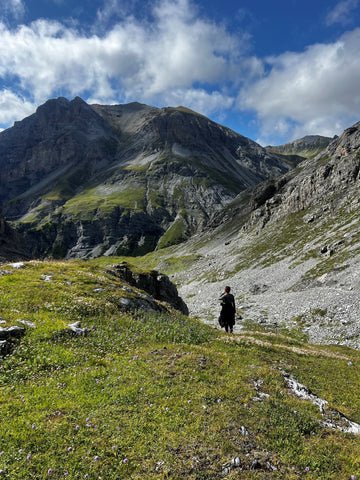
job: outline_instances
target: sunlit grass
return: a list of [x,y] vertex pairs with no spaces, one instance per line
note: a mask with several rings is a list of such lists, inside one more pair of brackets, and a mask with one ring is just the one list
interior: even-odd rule
[[[356,436],[323,428],[321,414],[314,405],[300,400],[288,391],[278,367],[286,370],[354,421],[360,422],[359,377],[357,366],[360,356],[356,351],[338,347],[312,347],[307,356],[296,352],[302,341],[286,332],[272,336],[272,332],[254,333],[252,337],[267,340],[266,346],[247,342],[236,336],[229,337],[195,320],[175,313],[161,314],[140,310],[133,313],[122,311],[120,297],[130,295],[123,283],[107,273],[105,267],[90,262],[74,261],[70,262],[29,262],[25,268],[0,277],[1,308],[0,315],[6,322],[3,326],[14,325],[20,319],[35,322],[37,329],[27,327],[24,338],[14,341],[14,352],[0,362],[0,408],[1,414],[0,477],[13,480],[36,479],[160,479],[220,479],[234,458],[238,457],[241,467],[230,469],[225,478],[256,479],[348,479],[360,475],[359,454],[360,439]],[[75,337],[66,332],[66,324],[79,320],[88,330],[88,336]],[[255,382],[266,396],[259,402]],[[260,469],[250,468],[256,458],[260,463]],[[248,435],[242,435],[242,427],[246,428]],[[347,365],[350,358],[354,366]]]

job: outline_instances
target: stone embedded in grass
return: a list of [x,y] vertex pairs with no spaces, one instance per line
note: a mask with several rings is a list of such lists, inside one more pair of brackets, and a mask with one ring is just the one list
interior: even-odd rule
[[132,303],[131,302],[128,298],[122,298],[124,297],[120,298],[120,301],[123,305],[128,306]]
[[22,269],[26,267],[26,265],[22,262],[15,262],[17,263],[10,264],[10,268],[11,267],[15,269]]
[[241,426],[241,434],[244,438],[245,437],[249,435],[249,433],[245,426]]
[[81,322],[79,321],[77,321],[72,324],[68,324],[68,328],[69,327],[71,332],[76,336],[80,336],[84,335],[85,337],[88,333],[88,331],[86,328],[82,328],[81,326]]
[[41,277],[44,281],[48,282],[52,281],[52,275],[48,275],[42,274]]
[[37,328],[36,324],[30,321],[26,320],[17,319],[16,321],[21,324],[26,326],[30,328]]

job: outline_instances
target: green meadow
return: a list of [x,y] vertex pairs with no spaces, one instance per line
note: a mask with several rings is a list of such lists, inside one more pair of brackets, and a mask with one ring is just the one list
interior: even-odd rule
[[[0,266],[0,316],[4,326],[20,325],[19,320],[33,321],[37,328],[27,327],[23,338],[13,340],[12,353],[0,360],[0,479],[20,480],[65,479],[113,480],[128,479],[270,479],[347,480],[360,479],[360,436],[325,427],[326,418],[312,402],[298,399],[289,389],[282,374],[284,370],[328,402],[328,409],[337,410],[353,421],[360,423],[359,369],[360,353],[349,348],[310,345],[288,332],[277,333],[261,331],[252,327],[240,334],[229,335],[201,323],[199,319],[186,317],[169,308],[161,313],[146,310],[126,311],[122,300],[142,295],[110,275],[100,263],[80,261],[52,262],[27,262],[25,268],[16,270],[7,265]],[[83,336],[71,336],[66,326],[78,320],[89,332]]]

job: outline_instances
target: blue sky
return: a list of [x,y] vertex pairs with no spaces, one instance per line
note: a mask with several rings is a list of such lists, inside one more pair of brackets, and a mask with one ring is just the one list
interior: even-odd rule
[[203,114],[264,145],[284,143],[308,134],[335,135],[360,120],[360,0],[151,0],[0,0],[0,129],[4,129],[33,112],[49,98],[64,96],[70,99],[78,95],[89,103],[109,104],[136,101],[161,107],[184,105]]

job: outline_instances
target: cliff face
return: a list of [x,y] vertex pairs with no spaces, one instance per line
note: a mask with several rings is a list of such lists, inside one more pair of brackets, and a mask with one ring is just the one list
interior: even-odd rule
[[23,238],[9,226],[5,220],[0,211],[0,263],[4,262],[21,260],[30,259],[30,253],[28,250]]
[[135,255],[183,241],[203,226],[241,191],[290,170],[287,164],[252,141],[195,113],[182,107],[160,109],[136,103],[110,106],[88,105],[78,97],[71,101],[61,98],[44,103],[33,115],[0,134],[0,198],[6,218],[16,223],[36,256],[51,255],[58,257],[88,257],[117,254]]
[[[76,182],[79,184],[100,168],[104,161],[109,161],[110,156],[105,147],[105,141],[109,136],[109,128],[102,119],[84,102],[78,98],[70,102],[61,98],[56,100],[50,100],[37,109],[36,113],[20,122],[16,122],[13,127],[0,133],[0,161],[1,165],[0,182],[0,201],[5,205],[5,211],[14,216],[23,214],[31,202],[57,183],[64,175],[81,170],[83,177]],[[8,204],[9,200],[17,199],[18,207]],[[75,183],[68,188],[76,187]]]
[[327,211],[330,215],[343,207],[352,208],[358,204],[359,200],[358,190],[360,165],[360,121],[332,141],[327,148],[314,158],[304,161],[293,171],[273,182],[269,182],[260,188],[255,190],[254,199],[258,198],[260,193],[265,191],[267,186],[267,194],[262,199],[259,205],[254,205],[257,209],[253,211],[251,223],[254,224],[259,219],[262,224],[285,217],[290,214],[307,210],[313,219],[322,217]]
[[179,295],[176,286],[172,283],[167,275],[161,274],[155,270],[144,273],[134,273],[125,261],[122,263],[117,265],[113,265],[107,269],[107,273],[115,276],[128,283],[128,284],[146,292],[151,295],[155,299],[170,304],[172,307],[186,315],[189,315],[188,307]]

